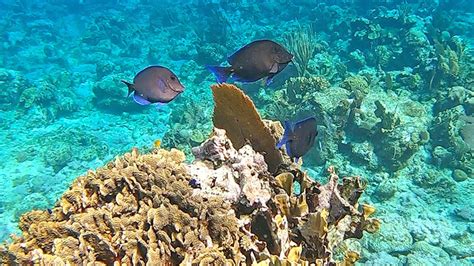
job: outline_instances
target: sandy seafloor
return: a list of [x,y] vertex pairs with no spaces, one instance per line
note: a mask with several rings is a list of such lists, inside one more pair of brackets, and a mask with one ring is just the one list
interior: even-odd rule
[[[302,73],[290,65],[269,87],[263,88],[260,83],[243,86],[265,118],[276,120],[297,119],[309,113],[316,116],[320,132],[316,147],[304,159],[304,166],[314,178],[325,182],[325,168],[332,164],[344,175],[360,175],[368,181],[368,188],[362,199],[377,207],[377,215],[383,222],[380,232],[353,242],[353,248],[362,251],[361,263],[369,265],[472,265],[474,261],[474,161],[473,157],[474,67],[473,45],[474,22],[472,1],[385,1],[381,4],[370,4],[376,1],[277,1],[195,1],[51,1],[43,2],[2,0],[0,4],[0,109],[0,240],[7,240],[10,233],[19,233],[16,225],[20,214],[32,209],[50,208],[76,177],[135,147],[148,150],[158,138],[166,148],[175,147],[188,151],[205,139],[211,129],[212,99],[209,87],[214,81],[203,65],[224,63],[226,57],[241,46],[255,39],[271,38],[285,45],[289,43],[288,33],[301,45],[311,50],[307,71]],[[187,90],[174,101],[161,108],[139,106],[126,96],[126,88],[119,79],[132,80],[135,73],[151,64],[164,65],[175,71]],[[379,100],[385,109],[376,107]]]

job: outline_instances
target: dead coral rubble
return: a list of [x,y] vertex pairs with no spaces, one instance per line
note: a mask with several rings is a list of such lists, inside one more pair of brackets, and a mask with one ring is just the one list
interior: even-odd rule
[[[340,185],[334,169],[330,168],[329,182],[325,185],[310,181],[306,174],[296,170],[273,177],[268,171],[262,156],[247,145],[236,151],[222,130],[216,129],[212,137],[194,151],[198,158],[191,166],[184,163],[184,154],[177,150],[155,150],[151,153],[141,155],[135,149],[98,170],[89,172],[75,181],[51,211],[32,211],[22,216],[20,225],[23,235],[15,239],[13,243],[0,249],[0,264],[86,264],[90,263],[105,264],[119,263],[152,265],[158,263],[184,264],[215,263],[219,265],[226,263],[236,264],[258,262],[313,262],[332,263],[332,250],[346,238],[360,238],[364,230],[374,232],[379,226],[379,221],[368,217],[374,210],[365,206],[361,212],[357,208],[357,201],[363,190],[359,177],[344,178]],[[300,176],[302,193],[296,196],[292,187],[296,176]],[[199,178],[202,187],[193,189],[188,183],[194,178]]]

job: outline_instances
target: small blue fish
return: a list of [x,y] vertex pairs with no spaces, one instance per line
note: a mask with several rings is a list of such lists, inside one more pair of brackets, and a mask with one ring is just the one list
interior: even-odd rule
[[192,178],[189,182],[189,185],[193,188],[201,188],[201,185],[198,180],[197,180],[193,178],[193,180]]
[[294,56],[286,50],[282,45],[270,40],[258,40],[248,44],[241,48],[233,54],[229,56],[227,60],[230,66],[206,66],[208,70],[214,74],[219,84],[225,82],[230,78],[239,82],[253,82],[266,77],[266,85],[270,84],[274,76],[279,73],[290,63]]
[[290,158],[296,162],[298,162],[298,159],[307,153],[311,148],[314,145],[315,139],[318,134],[316,120],[314,117],[310,117],[294,123],[287,121],[284,122],[284,134],[281,140],[277,143],[277,148],[281,148],[285,144],[286,152]]
[[162,105],[171,101],[184,91],[184,87],[180,82],[177,77],[172,71],[165,67],[159,66],[149,66],[138,73],[134,78],[133,83],[122,80],[122,82],[127,85],[129,97],[133,92],[133,98],[135,102],[141,105],[148,105],[153,104]]

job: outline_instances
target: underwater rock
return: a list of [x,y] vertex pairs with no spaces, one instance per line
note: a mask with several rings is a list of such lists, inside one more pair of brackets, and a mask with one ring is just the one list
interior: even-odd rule
[[[74,100],[78,98],[71,88],[72,86],[72,79],[70,73],[66,71],[57,71],[44,76],[39,82],[24,89],[20,96],[18,104],[18,114],[28,114],[37,119],[41,120],[43,124],[54,121],[60,117],[68,115],[79,109],[78,103]],[[29,120],[33,120],[31,116]]]
[[376,107],[375,114],[381,121],[375,125],[373,139],[375,149],[374,150],[378,157],[381,164],[385,167],[391,170],[398,170],[406,166],[406,165],[413,155],[418,151],[420,147],[428,142],[430,138],[430,134],[418,126],[407,123],[402,123],[400,118],[396,113],[388,111],[383,103],[377,100],[375,103]]
[[372,252],[386,252],[390,254],[395,253],[403,253],[409,251],[413,243],[413,239],[408,229],[403,225],[404,221],[392,221],[383,225],[383,230],[378,233],[367,240],[369,248]]
[[437,160],[442,167],[449,167],[458,168],[464,171],[469,175],[474,174],[474,157],[472,149],[469,142],[469,138],[464,139],[462,133],[468,133],[470,124],[462,119],[466,117],[462,106],[458,106],[453,108],[440,112],[433,121],[430,128],[431,141],[434,148],[432,152],[434,158],[438,158]]
[[369,91],[369,85],[366,79],[362,76],[356,75],[357,76],[352,76],[347,78],[342,82],[341,87],[347,90],[353,94],[365,96]]
[[24,90],[30,86],[28,82],[24,76],[19,72],[3,68],[0,68],[0,110],[9,110],[13,109],[17,105]]
[[464,122],[461,128],[460,133],[465,143],[470,147],[471,151],[473,151],[474,149],[474,115],[469,115],[471,116],[463,116],[459,118]]
[[366,141],[362,143],[351,143],[350,145],[351,149],[351,153],[354,157],[357,160],[363,162],[369,166],[370,168],[375,169],[378,167],[378,159],[373,150],[373,146],[370,142]]
[[456,216],[466,221],[470,222],[474,222],[474,210],[468,206],[460,208],[454,210],[456,211],[454,212]]
[[55,172],[57,172],[67,165],[71,160],[73,157],[72,151],[69,145],[60,145],[60,143],[58,143],[59,145],[50,149],[45,151],[44,157],[45,163],[46,164],[51,166]]
[[436,113],[442,112],[448,109],[450,109],[459,105],[465,105],[470,97],[474,97],[474,92],[471,92],[463,87],[459,86],[455,86],[450,88],[445,91],[441,91],[433,108]]
[[92,88],[94,95],[92,102],[97,108],[111,112],[116,113],[129,112],[143,110],[142,108],[137,108],[136,104],[131,98],[127,97],[127,93],[125,88],[121,88],[120,83],[121,77],[113,74],[102,77],[99,81],[95,82]]
[[412,265],[428,264],[427,263],[434,265],[448,265],[452,262],[449,256],[442,248],[433,246],[424,241],[420,241],[413,244],[410,252],[407,256],[407,264]]
[[68,128],[70,129],[59,128],[58,130],[54,130],[42,136],[42,141],[39,146],[38,143],[33,141],[29,141],[24,144],[28,148],[29,152],[28,156],[32,157],[38,154],[47,165],[53,168],[54,172],[58,172],[67,165],[76,161],[88,162],[97,159],[102,159],[109,153],[109,148],[107,144],[99,138],[81,128]]
[[394,196],[397,191],[397,187],[396,183],[392,180],[385,180],[379,184],[376,188],[375,191],[375,195],[378,199],[382,201],[387,200]]
[[469,177],[464,171],[459,169],[455,169],[452,174],[453,179],[458,182],[461,182],[467,180]]
[[436,194],[443,195],[443,197],[447,199],[450,198],[455,197],[456,182],[448,175],[445,174],[441,171],[435,170],[430,167],[421,173],[417,173],[413,178],[414,184],[418,185],[426,190]]
[[374,255],[368,260],[363,262],[364,265],[372,266],[387,265],[403,265],[402,260],[401,260],[395,256],[390,255],[386,252],[379,252]]
[[[247,144],[237,151],[233,147],[232,142],[225,136],[225,130],[215,129],[210,138],[198,147],[193,148],[193,153],[196,159],[189,167],[189,171],[194,181],[201,186],[197,193],[205,197],[219,194],[232,203],[241,202],[248,202],[249,206],[256,204],[264,206],[271,196],[270,186],[267,182],[262,182],[271,178],[267,170],[267,166],[262,155],[256,152]],[[206,161],[213,162],[210,166]]]

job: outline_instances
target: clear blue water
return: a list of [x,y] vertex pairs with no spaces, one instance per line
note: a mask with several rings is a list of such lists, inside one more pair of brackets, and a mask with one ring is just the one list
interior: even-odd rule
[[[451,265],[472,264],[474,257],[474,162],[473,155],[474,117],[474,1],[277,1],[156,1],[15,1],[1,0],[0,5],[0,240],[7,240],[10,234],[19,232],[17,225],[19,216],[28,210],[50,208],[76,177],[135,147],[150,148],[155,140],[160,139],[165,147],[175,147],[188,151],[204,140],[211,129],[212,99],[209,86],[215,82],[213,76],[203,67],[207,64],[224,64],[227,56],[240,47],[256,39],[273,39],[293,51],[298,47],[308,50],[305,72],[291,64],[266,88],[259,82],[241,85],[254,101],[264,117],[275,120],[295,119],[310,114],[316,116],[320,133],[316,145],[304,159],[304,166],[317,179],[328,165],[334,165],[345,175],[362,175],[370,183],[363,199],[374,205],[383,224],[379,233],[365,236],[360,242],[361,262],[368,264]],[[135,74],[146,66],[155,64],[166,66],[176,73],[187,89],[176,100],[159,108],[138,105],[129,97],[121,79],[132,80]]]

